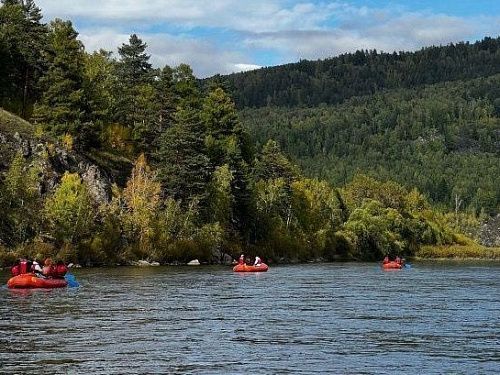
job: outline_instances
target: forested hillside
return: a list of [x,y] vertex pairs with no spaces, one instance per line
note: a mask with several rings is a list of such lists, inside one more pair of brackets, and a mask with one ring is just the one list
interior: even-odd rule
[[[0,163],[0,264],[7,264],[19,256],[36,258],[51,257],[87,264],[113,264],[145,259],[166,263],[183,262],[196,258],[203,262],[217,263],[245,253],[273,261],[293,261],[351,259],[379,259],[385,255],[413,255],[425,245],[466,245],[481,254],[482,248],[472,241],[479,225],[476,215],[465,214],[464,208],[494,212],[498,203],[498,78],[425,88],[352,99],[339,106],[287,110],[271,107],[252,112],[246,109],[241,117],[260,142],[256,143],[240,119],[232,97],[215,82],[203,87],[188,65],[152,67],[147,45],[135,33],[113,53],[109,51],[87,52],[71,22],[57,19],[43,25],[41,11],[33,1],[3,0],[0,12]],[[448,202],[450,193],[460,202],[452,213],[435,207],[429,201]],[[281,150],[280,142],[307,168],[308,176]],[[494,59],[495,40],[491,48],[479,49],[485,60]],[[455,181],[470,182],[457,189]],[[413,169],[414,157],[422,164]],[[426,196],[413,186],[420,185]],[[405,186],[386,179],[400,180]]]
[[432,85],[414,89],[399,89],[373,95],[353,98],[339,105],[309,108],[267,107],[255,110],[247,109],[241,111],[242,121],[261,144],[270,138],[277,140],[282,146],[304,169],[308,175],[323,178],[337,186],[347,184],[356,173],[362,172],[378,178],[394,180],[408,187],[415,186],[434,202],[443,204],[452,209],[467,210],[477,213],[483,212],[494,214],[499,212],[500,192],[500,74],[489,77]]
[[[238,108],[261,107],[270,105],[291,107],[296,106],[315,106],[321,104],[338,104],[351,97],[369,95],[383,90],[401,88],[413,88],[418,86],[456,80],[461,80],[487,76],[500,73],[500,38],[493,39],[488,37],[475,43],[460,43],[436,47],[428,47],[416,52],[382,53],[375,51],[359,51],[319,61],[310,61],[304,60],[296,63],[233,74],[222,78],[231,89]],[[220,76],[211,80],[220,80]]]

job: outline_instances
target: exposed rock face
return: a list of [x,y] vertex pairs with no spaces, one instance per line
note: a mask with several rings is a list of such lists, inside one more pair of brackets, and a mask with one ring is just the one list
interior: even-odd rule
[[491,218],[485,223],[481,227],[479,237],[480,243],[485,246],[494,247],[500,247],[500,213],[496,216]]
[[40,192],[43,194],[53,191],[59,182],[63,174],[67,171],[71,173],[78,173],[88,186],[90,193],[97,203],[101,203],[109,201],[111,194],[111,190],[112,178],[108,175],[100,168],[83,155],[73,151],[69,152],[64,148],[59,146],[49,147],[48,144],[41,140],[29,137],[23,137],[17,131],[12,135],[2,132],[0,127],[0,172],[8,168],[10,162],[16,153],[20,151],[25,158],[41,166],[41,181]]

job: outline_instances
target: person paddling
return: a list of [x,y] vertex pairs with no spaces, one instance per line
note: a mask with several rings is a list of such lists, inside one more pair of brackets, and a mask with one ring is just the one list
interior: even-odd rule
[[54,269],[52,264],[52,260],[51,258],[47,258],[44,262],[44,266],[42,271],[44,276],[49,277],[51,277],[53,274]]
[[256,256],[255,259],[254,266],[258,266],[257,267],[261,265],[262,263],[262,261],[260,257],[258,256]]
[[43,276],[43,269],[37,260],[34,260],[32,264],[32,271],[35,275],[39,276]]
[[64,278],[65,274],[68,272],[68,268],[64,263],[62,260],[58,260],[56,265],[53,271],[53,276],[56,278]]
[[244,254],[241,254],[238,261],[238,264],[241,265],[245,264],[245,259]]
[[16,276],[20,275],[20,264],[18,260],[15,265],[11,267],[11,270],[12,276]]

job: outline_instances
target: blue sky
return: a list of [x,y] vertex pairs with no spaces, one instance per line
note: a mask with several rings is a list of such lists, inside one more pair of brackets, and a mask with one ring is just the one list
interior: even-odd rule
[[301,59],[315,59],[329,57],[359,49],[376,49],[382,51],[416,50],[424,46],[444,44],[465,40],[472,41],[488,36],[500,36],[500,0],[477,0],[473,1],[449,0],[394,1],[382,0],[344,0],[334,1],[312,0],[62,0],[34,0],[42,9],[46,22],[56,17],[72,20],[88,52],[100,48],[114,51],[129,38],[130,33],[137,33],[149,46],[148,51],[154,66],[190,64],[198,77],[205,77],[218,73],[222,74],[297,61]]

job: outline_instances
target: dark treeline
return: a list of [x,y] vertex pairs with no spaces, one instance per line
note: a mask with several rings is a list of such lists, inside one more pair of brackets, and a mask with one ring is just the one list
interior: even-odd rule
[[500,88],[500,74],[487,78],[433,85],[416,89],[397,90],[365,97],[353,98],[338,106],[322,106],[308,109],[268,107],[254,110],[248,109],[241,111],[241,117],[243,122],[259,142],[263,143],[270,138],[277,140],[284,148],[304,169],[308,175],[320,177],[338,186],[350,181],[355,174],[361,172],[383,179],[394,180],[408,187],[414,186],[427,195],[432,202],[442,204],[449,208],[492,215],[500,212]]
[[[477,220],[460,212],[446,213],[435,210],[417,189],[406,188],[394,182],[358,175],[341,189],[324,181],[305,177],[281,150],[277,142],[261,138],[261,146],[256,147],[240,120],[231,97],[214,83],[203,90],[188,65],[156,69],[151,66],[146,44],[135,34],[118,49],[116,59],[110,51],[87,53],[70,21],[54,20],[47,25],[41,24],[41,12],[32,1],[3,0],[0,9],[0,103],[3,108],[26,119],[29,123],[0,110],[0,231],[0,262],[7,263],[20,255],[40,258],[48,256],[90,264],[121,263],[138,259],[147,259],[162,262],[184,262],[196,258],[208,262],[219,262],[225,253],[236,257],[242,252],[276,261],[303,261],[313,259],[378,259],[387,254],[412,255],[422,245],[470,243],[461,233],[477,225]],[[84,155],[102,167],[117,159],[134,166],[124,171],[124,179],[116,179],[108,199],[100,198],[78,170],[67,170],[55,179],[51,164],[62,150],[64,155]],[[434,143],[434,133],[423,132],[423,147]],[[366,112],[366,127],[376,134],[375,126],[387,125],[368,121],[371,114]],[[311,143],[301,152],[310,156],[318,145]],[[43,185],[49,174],[55,183]],[[341,146],[324,145],[325,152]],[[341,113],[324,109],[334,118]],[[37,144],[36,151],[27,150],[29,144]],[[487,115],[478,114],[476,118],[486,121]],[[353,132],[352,137],[362,137],[363,132]],[[480,140],[481,150],[489,144]],[[474,141],[483,136],[470,135]]]
[[407,88],[428,84],[487,76],[500,73],[500,38],[495,39],[487,37],[475,43],[460,43],[444,46],[424,48],[416,52],[382,53],[375,50],[344,54],[337,57],[316,61],[305,60],[295,63],[213,78],[207,81],[224,80],[230,89],[238,108],[272,106],[315,106],[321,104],[338,104],[351,97],[373,94],[384,89]]

